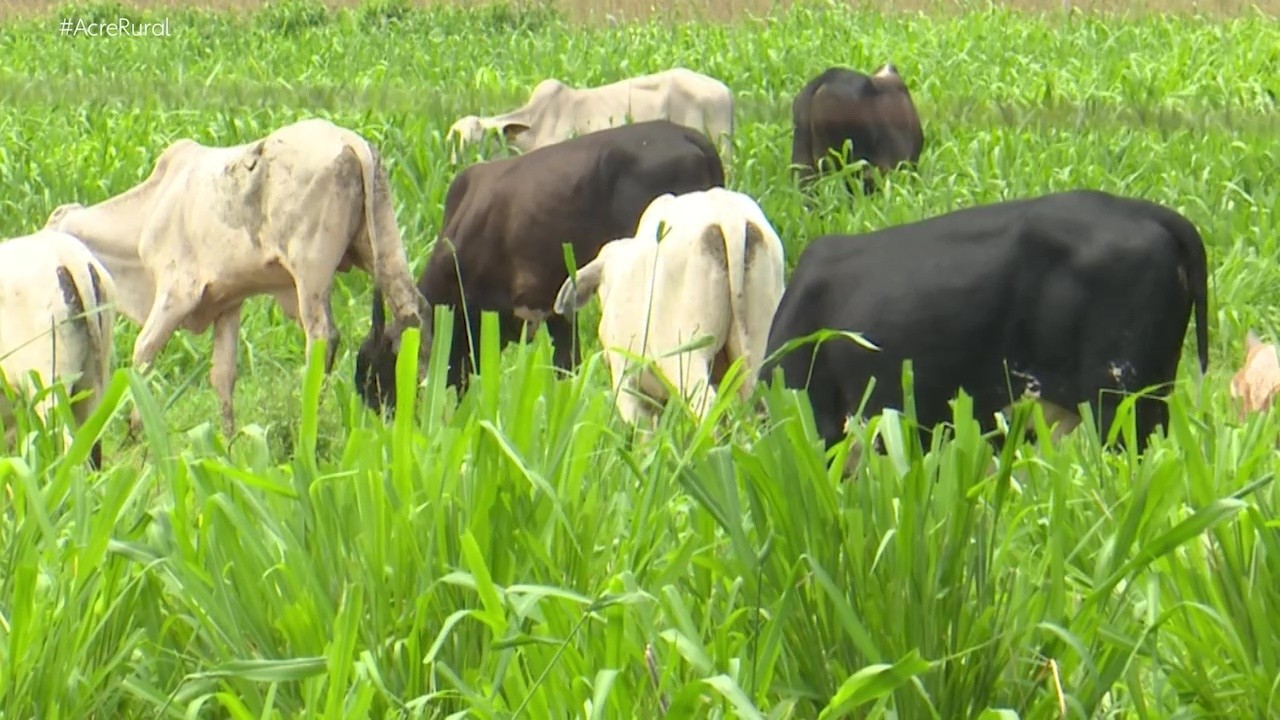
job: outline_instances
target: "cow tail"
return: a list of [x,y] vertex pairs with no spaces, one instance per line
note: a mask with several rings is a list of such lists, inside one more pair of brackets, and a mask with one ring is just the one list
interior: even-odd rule
[[110,372],[110,366],[113,349],[113,334],[116,315],[117,290],[112,276],[99,265],[86,263],[85,267],[89,276],[89,283],[94,300],[93,309],[95,316],[89,320],[90,343],[103,385]]
[[[730,332],[735,339],[740,351],[745,371],[749,372],[758,359],[750,357],[753,345],[749,336],[745,291],[747,275],[746,267],[747,257],[751,250],[750,219],[742,214],[738,213],[733,215],[733,220],[730,227],[724,227],[725,223],[721,223],[726,247],[727,271],[730,299],[731,318]],[[743,386],[744,392],[748,392],[754,384],[749,377]]]
[[67,314],[66,320],[83,331],[89,350],[89,359],[76,386],[92,389],[95,398],[102,392],[106,376],[109,372],[112,349],[112,333],[115,317],[116,289],[111,275],[92,262],[78,263],[60,266],[69,282],[63,283],[64,303]]
[[375,289],[373,299],[374,329],[379,332],[384,325],[382,307],[384,294],[395,320],[404,321],[409,319],[422,320],[416,291],[412,283],[402,237],[391,206],[389,181],[378,151],[363,138],[352,133],[346,144],[359,159],[363,185],[365,229],[370,251]]
[[1188,280],[1192,297],[1194,310],[1199,361],[1202,374],[1208,371],[1209,359],[1207,309],[1208,285],[1206,253],[1202,236],[1193,223],[1183,216],[1175,212],[1172,216],[1172,233],[1179,242],[1188,271]]

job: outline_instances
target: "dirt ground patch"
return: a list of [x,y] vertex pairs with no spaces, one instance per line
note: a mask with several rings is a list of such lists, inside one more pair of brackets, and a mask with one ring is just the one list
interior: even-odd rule
[[[611,21],[659,16],[703,19],[721,22],[752,16],[760,16],[792,4],[789,0],[515,0],[514,5],[553,5],[580,21]],[[1089,13],[1202,13],[1216,17],[1233,17],[1259,10],[1274,18],[1280,14],[1280,0],[1010,0],[1000,4],[1027,12],[1061,12],[1068,7]],[[942,16],[984,6],[983,4],[960,0],[849,0],[851,4],[870,6],[889,12],[920,12]],[[122,0],[121,4],[128,8],[207,8],[222,11],[244,12],[262,7],[263,2],[247,0]],[[65,4],[60,0],[0,0],[0,19],[52,13]],[[492,0],[409,0],[415,6],[447,4],[458,6],[476,6],[486,4]],[[323,0],[331,7],[359,5],[360,0]]]

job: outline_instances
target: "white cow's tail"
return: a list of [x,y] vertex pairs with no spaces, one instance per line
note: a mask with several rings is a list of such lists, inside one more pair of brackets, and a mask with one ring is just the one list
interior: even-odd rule
[[68,323],[83,330],[89,347],[91,368],[85,366],[79,386],[92,388],[96,397],[101,392],[110,368],[117,295],[114,279],[100,265],[90,262],[76,262],[59,266],[58,278],[63,294]]
[[415,327],[423,320],[422,313],[423,307],[410,275],[406,252],[391,202],[389,181],[378,152],[367,140],[355,133],[347,133],[346,144],[354,153],[360,162],[363,185],[365,227],[372,265],[371,272],[376,287],[387,300],[395,325],[411,321]]
[[740,391],[743,398],[750,394],[755,385],[755,369],[761,359],[751,357],[752,345],[747,320],[746,295],[747,267],[748,257],[753,251],[752,245],[763,241],[760,230],[753,225],[749,217],[741,213],[725,213],[731,220],[720,222],[726,245],[727,271],[731,309],[730,342],[737,347],[744,366],[742,370],[747,373]]

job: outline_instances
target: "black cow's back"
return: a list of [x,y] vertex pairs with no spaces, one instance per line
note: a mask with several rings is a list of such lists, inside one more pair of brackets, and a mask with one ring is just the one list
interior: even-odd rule
[[[818,350],[808,345],[778,360],[787,387],[808,386],[820,431],[830,444],[841,436],[844,414],[855,412],[871,377],[877,382],[866,408],[869,415],[902,403],[900,375],[902,360],[913,359],[917,416],[926,427],[949,418],[947,402],[961,386],[973,397],[981,420],[1010,402],[1008,393],[1022,372],[1045,398],[1067,408],[1096,400],[1099,387],[1132,391],[1173,380],[1191,311],[1195,308],[1202,357],[1208,332],[1203,327],[1205,284],[1203,245],[1191,224],[1172,210],[1148,202],[1091,191],[1078,191],[979,206],[857,236],[835,235],[816,238],[802,253],[773,320],[766,351],[771,355],[788,341],[826,328],[859,332],[882,349],[875,353],[843,340],[832,340]],[[1161,407],[1142,410],[1139,432],[1163,421]],[[764,367],[761,375],[766,381],[774,368]]]

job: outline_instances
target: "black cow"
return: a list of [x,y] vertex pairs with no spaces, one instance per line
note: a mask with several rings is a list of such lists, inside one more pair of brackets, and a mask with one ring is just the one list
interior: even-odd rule
[[[472,342],[478,349],[481,311],[494,311],[500,314],[503,344],[519,338],[525,323],[545,322],[554,344],[555,366],[567,370],[577,365],[578,353],[573,344],[572,319],[550,313],[557,291],[567,276],[561,243],[570,243],[579,268],[594,258],[604,243],[633,234],[641,214],[653,199],[665,193],[679,194],[725,185],[722,161],[706,134],[663,119],[602,129],[520,155],[469,166],[457,175],[447,191],[442,230],[418,284],[428,303],[454,307],[454,330],[448,383],[463,388],[470,374]],[[374,292],[372,329],[357,355],[355,377],[356,387],[370,408],[394,407],[394,354],[381,339],[381,296]],[[467,318],[457,311],[465,300]]]
[[[994,415],[1029,391],[1079,422],[1078,404],[1090,402],[1102,432],[1108,432],[1121,397],[1112,391],[1133,392],[1174,381],[1191,312],[1195,310],[1201,371],[1207,370],[1207,272],[1203,240],[1194,225],[1179,213],[1155,203],[1082,189],[974,207],[862,235],[827,235],[806,246],[774,317],[767,345],[769,355],[788,341],[825,329],[859,332],[881,350],[873,352],[845,338],[829,338],[816,349],[807,343],[761,369],[764,380],[779,366],[787,387],[807,387],[818,430],[829,448],[843,437],[845,417],[856,412],[869,380],[877,381],[864,410],[869,416],[902,404],[902,362],[913,360],[915,409],[923,432],[950,418],[948,403],[961,388],[974,399],[975,417],[990,431]],[[1141,451],[1154,427],[1167,423],[1168,406],[1157,396],[1138,399],[1136,423]]]
[[[872,169],[886,173],[900,166],[917,164],[923,148],[924,137],[919,116],[906,86],[893,64],[884,64],[872,76],[842,67],[829,68],[808,82],[797,95],[792,104],[793,135],[791,163],[802,185],[808,185],[831,161],[828,151],[840,152],[846,139],[851,143],[851,154],[843,156],[847,164],[864,159]],[[864,168],[861,174],[864,193],[873,193],[876,187],[874,173]]]

